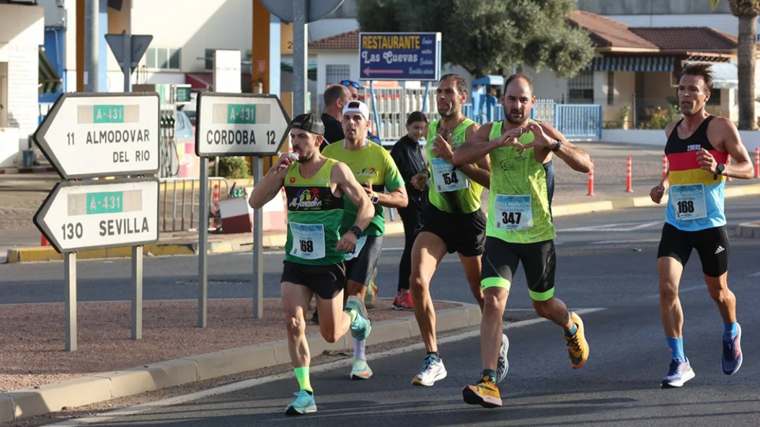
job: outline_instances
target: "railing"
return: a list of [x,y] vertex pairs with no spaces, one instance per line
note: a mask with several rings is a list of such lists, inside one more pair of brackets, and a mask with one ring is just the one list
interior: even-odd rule
[[555,122],[554,126],[569,140],[600,140],[602,127],[602,105],[581,105],[559,104],[554,107],[555,115]]
[[[201,219],[204,215],[200,215],[200,178],[161,178],[160,195],[160,231],[166,232],[198,230]],[[208,190],[209,210],[205,214],[207,224],[214,207],[214,185],[219,185],[219,200],[226,200],[229,195],[229,184],[225,178],[211,177],[209,181]]]

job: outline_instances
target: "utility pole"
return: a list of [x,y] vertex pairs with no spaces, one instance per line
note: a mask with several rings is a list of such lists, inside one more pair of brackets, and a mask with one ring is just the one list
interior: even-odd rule
[[98,56],[99,42],[98,38],[99,30],[98,26],[99,16],[99,0],[85,0],[85,64],[84,72],[86,73],[85,84],[85,92],[94,93],[98,92],[98,82],[99,78],[98,63]]

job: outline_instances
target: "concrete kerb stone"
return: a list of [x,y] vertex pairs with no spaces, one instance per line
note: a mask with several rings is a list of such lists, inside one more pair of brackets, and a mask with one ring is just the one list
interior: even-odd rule
[[[0,394],[0,422],[4,422],[59,411],[64,407],[76,407],[146,392],[273,366],[290,363],[290,357],[286,340],[273,342],[227,350],[147,365],[126,370],[99,374],[42,386],[37,389],[23,389]],[[377,322],[367,342],[372,345],[418,336],[419,329],[413,317]],[[480,323],[480,308],[475,304],[458,303],[461,307],[443,310],[438,315],[437,330],[441,331],[474,326]],[[350,334],[345,335],[335,343],[326,343],[318,333],[307,337],[313,355],[320,355],[326,350],[332,351],[351,350],[353,346]]]
[[742,223],[737,226],[736,232],[737,236],[744,238],[760,238],[760,222],[755,222],[751,223]]

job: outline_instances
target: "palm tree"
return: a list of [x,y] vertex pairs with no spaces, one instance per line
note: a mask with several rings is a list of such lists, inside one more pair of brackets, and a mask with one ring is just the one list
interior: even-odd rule
[[[738,68],[739,100],[739,129],[746,130],[753,130],[758,128],[755,112],[755,77],[756,55],[756,42],[755,38],[757,25],[756,17],[760,14],[760,0],[728,0],[732,14],[739,18],[739,39],[738,56],[739,64]],[[710,0],[713,10],[718,6],[721,0]]]

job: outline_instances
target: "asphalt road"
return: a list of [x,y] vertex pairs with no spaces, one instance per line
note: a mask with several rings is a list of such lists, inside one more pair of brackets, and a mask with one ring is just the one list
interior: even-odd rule
[[[501,387],[504,408],[488,410],[463,404],[460,391],[465,384],[476,380],[480,370],[479,339],[471,337],[439,347],[450,376],[432,388],[412,387],[409,383],[422,364],[423,349],[369,361],[376,375],[369,381],[360,382],[348,380],[349,367],[342,367],[311,375],[319,412],[291,419],[283,413],[298,385],[292,377],[198,400],[159,408],[140,414],[97,421],[100,426],[202,426],[317,425],[375,426],[402,425],[425,426],[527,426],[581,425],[606,426],[669,426],[760,425],[760,399],[757,394],[760,365],[753,356],[760,353],[760,342],[754,336],[755,325],[760,328],[760,291],[756,286],[760,277],[760,241],[732,237],[729,284],[738,297],[739,320],[743,326],[744,367],[734,376],[726,377],[720,367],[722,325],[717,309],[705,290],[697,255],[693,255],[682,280],[681,297],[686,317],[684,347],[697,376],[682,389],[661,390],[658,385],[668,369],[669,355],[659,318],[655,259],[663,212],[658,208],[629,210],[556,219],[559,231],[557,295],[573,309],[602,309],[583,315],[591,348],[591,358],[581,370],[571,370],[560,328],[545,321],[507,330],[511,341],[509,375]],[[0,265],[0,277],[13,278],[0,286],[3,302],[62,301],[62,263],[32,265]],[[195,257],[146,259],[146,298],[194,298],[193,276],[196,264]],[[127,299],[129,263],[90,261],[81,263],[80,298],[88,300]],[[249,296],[250,254],[213,256],[210,294],[215,297]],[[435,299],[471,300],[456,258],[449,256],[432,282]],[[726,201],[730,229],[740,222],[757,219],[757,198],[739,198]],[[398,250],[384,251],[380,273],[381,296],[392,296]],[[267,255],[266,295],[275,297],[281,254]],[[513,288],[509,308],[530,308],[521,272]],[[400,239],[387,239],[387,248],[400,247]]]

